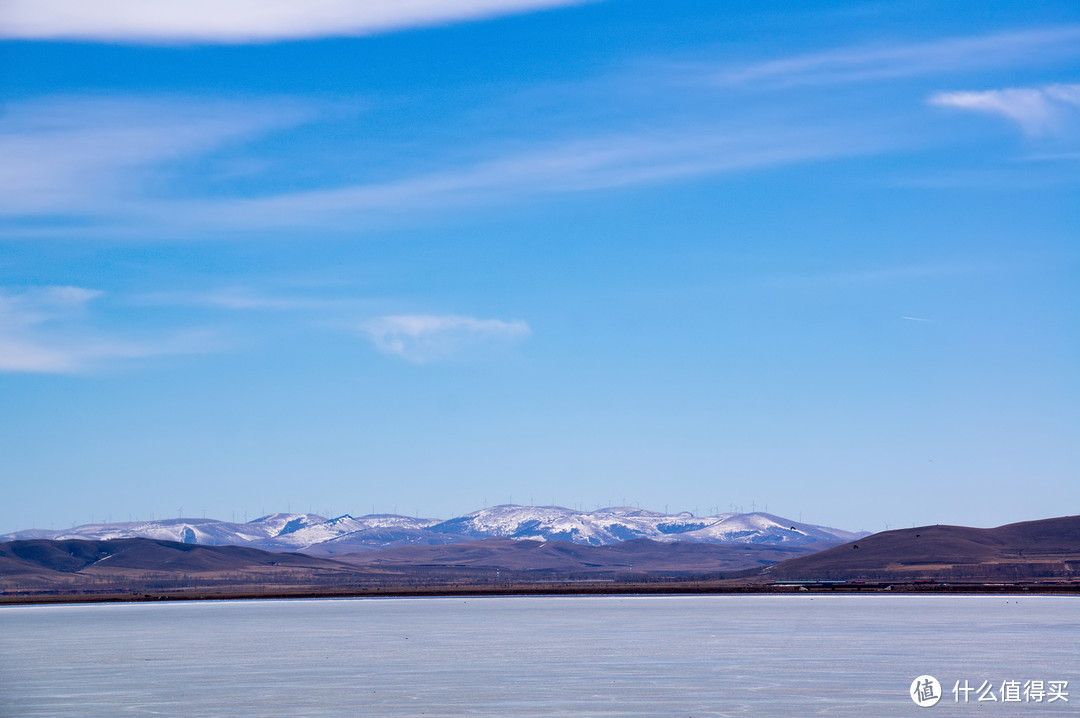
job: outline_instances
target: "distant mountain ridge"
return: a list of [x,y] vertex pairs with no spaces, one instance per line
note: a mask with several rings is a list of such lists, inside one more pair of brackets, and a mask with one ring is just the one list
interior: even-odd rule
[[792,521],[762,512],[745,514],[731,513],[700,517],[688,513],[668,514],[629,507],[612,507],[589,512],[554,506],[538,507],[499,505],[447,520],[381,514],[353,517],[347,514],[330,519],[316,514],[275,513],[242,523],[205,519],[176,518],[155,521],[90,524],[60,531],[33,529],[0,535],[0,541],[144,538],[210,546],[235,545],[274,551],[299,551],[322,554],[336,554],[413,545],[443,545],[497,537],[541,541],[563,541],[590,546],[605,546],[638,539],[719,544],[757,544],[798,546],[814,544],[831,545],[860,538],[867,534]]
[[[433,595],[441,591],[517,591],[546,586],[553,591],[618,592],[621,585],[635,592],[672,589],[786,592],[794,590],[899,590],[998,590],[1074,591],[1080,588],[1080,515],[1006,525],[992,529],[940,525],[882,532],[836,546],[837,540],[794,543],[788,534],[745,533],[726,521],[714,521],[715,530],[706,536],[737,536],[726,542],[635,539],[601,545],[497,537],[327,555],[262,550],[249,546],[196,544],[144,538],[101,540],[71,539],[34,539],[0,542],[0,603],[90,597],[121,600],[173,597],[189,598],[342,595],[375,595],[380,592]],[[328,531],[345,530],[361,519],[309,523],[283,514],[256,520],[245,536],[273,530],[281,540],[329,523]],[[461,531],[536,531],[544,526],[513,521],[491,525],[498,517],[531,516],[527,522],[542,521],[535,513],[510,511],[525,507],[495,507],[503,510],[453,524]],[[360,532],[425,531],[412,522],[426,520],[381,516]],[[172,531],[193,528],[173,519]],[[633,518],[646,521],[635,509],[623,509]],[[345,546],[350,533],[330,540]],[[222,521],[201,525],[204,533]],[[615,523],[614,513],[608,511],[604,520]],[[703,531],[695,527],[674,536]],[[769,529],[766,518],[753,519]]]

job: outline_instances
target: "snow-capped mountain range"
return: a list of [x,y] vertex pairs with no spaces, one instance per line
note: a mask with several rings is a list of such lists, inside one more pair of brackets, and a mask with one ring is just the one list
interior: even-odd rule
[[668,514],[629,507],[613,507],[592,511],[580,511],[555,506],[541,507],[503,505],[483,509],[445,521],[396,515],[376,514],[356,518],[346,514],[330,519],[314,514],[275,513],[242,524],[211,519],[172,519],[153,521],[85,525],[63,530],[25,530],[0,536],[0,541],[28,539],[79,539],[100,540],[141,537],[207,545],[243,545],[269,550],[317,553],[345,553],[414,544],[438,545],[496,537],[550,541],[567,541],[583,545],[602,546],[640,538],[669,542],[785,544],[798,545],[817,543],[829,546],[862,537],[867,534],[796,522],[766,513],[726,513],[713,516],[695,516],[689,513]]

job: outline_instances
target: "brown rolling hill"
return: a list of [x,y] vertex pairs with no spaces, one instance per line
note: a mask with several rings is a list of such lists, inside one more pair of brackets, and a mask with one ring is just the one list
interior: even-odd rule
[[138,538],[104,541],[72,540],[29,540],[0,543],[0,589],[19,583],[62,584],[117,582],[135,577],[150,578],[184,577],[195,575],[209,577],[230,576],[253,579],[291,572],[331,573],[351,569],[340,562],[298,554],[274,553],[244,547],[228,546],[205,546],[149,539]]
[[104,541],[39,539],[0,543],[0,593],[51,592],[134,592],[208,588],[306,586],[312,588],[463,585],[483,585],[506,580],[522,584],[556,581],[658,580],[756,568],[810,552],[810,547],[733,544],[663,543],[642,539],[597,548],[559,541],[547,542],[499,538],[441,546],[413,546],[351,554],[329,558],[232,546],[212,546],[137,538]]
[[957,580],[1006,581],[1080,579],[1080,515],[1011,524],[988,529],[943,525],[887,531],[806,556],[787,560],[765,569],[761,577],[773,580],[843,580],[932,581]]
[[637,539],[605,546],[587,546],[564,541],[542,541],[500,538],[492,538],[474,542],[429,546],[412,546],[334,556],[339,560],[358,567],[389,569],[394,568],[440,568],[496,569],[524,572],[559,574],[594,574],[598,576],[625,573],[675,576],[740,570],[768,565],[817,550],[821,544],[793,546],[758,544],[715,544],[680,542],[659,542],[647,539]]

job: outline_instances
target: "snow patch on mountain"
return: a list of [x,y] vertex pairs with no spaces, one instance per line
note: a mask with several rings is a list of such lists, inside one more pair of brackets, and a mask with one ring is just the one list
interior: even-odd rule
[[211,545],[244,545],[271,550],[340,553],[405,545],[432,545],[495,537],[549,541],[566,541],[584,545],[601,546],[642,538],[667,542],[744,543],[801,545],[811,543],[835,544],[859,538],[864,534],[797,522],[761,512],[747,514],[729,513],[700,517],[687,512],[668,514],[631,507],[611,507],[589,512],[555,506],[533,507],[500,504],[445,521],[380,513],[359,517],[346,514],[330,519],[314,514],[275,513],[244,523],[184,518],[108,524],[92,524],[56,531],[32,529],[0,536],[0,541],[31,539],[79,539],[102,540],[139,537]]
[[503,505],[480,510],[433,526],[433,530],[479,538],[491,536],[547,541],[563,540],[581,544],[600,546],[638,538],[647,538],[659,541],[686,541],[720,543],[779,543],[798,544],[822,541],[839,542],[856,538],[858,534],[817,526],[792,522],[766,513],[737,514],[730,513],[701,517],[688,513],[668,514],[629,507],[612,507],[590,512],[577,511],[555,506],[539,507]]
[[103,540],[139,537],[207,545],[230,545],[277,538],[289,529],[293,533],[301,527],[317,525],[327,522],[324,517],[314,514],[277,513],[244,523],[238,523],[202,518],[182,518],[137,522],[125,522],[106,524],[90,524],[55,531],[31,530],[0,536],[0,540],[21,540],[29,538]]
[[399,531],[407,531],[423,529],[438,523],[438,519],[425,519],[386,514],[372,515],[356,518],[346,514],[341,516],[310,525],[288,532],[282,532],[270,539],[259,542],[259,547],[291,547],[296,550],[304,549],[316,545],[357,534],[379,529],[389,529]]

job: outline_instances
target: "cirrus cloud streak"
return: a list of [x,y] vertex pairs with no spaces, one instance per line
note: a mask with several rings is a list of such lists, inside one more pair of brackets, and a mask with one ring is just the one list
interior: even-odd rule
[[380,317],[365,323],[361,328],[380,352],[419,364],[488,352],[504,348],[531,335],[530,325],[521,320],[484,319],[455,315],[394,315]]
[[162,337],[131,339],[104,334],[92,328],[88,315],[91,303],[105,295],[100,291],[74,286],[46,286],[17,291],[0,289],[0,373],[72,374],[108,366],[118,361],[140,359],[168,355],[202,353],[211,350],[214,342],[205,332],[187,331]]
[[188,0],[178,3],[137,0],[5,0],[0,18],[0,38],[42,40],[78,40],[148,44],[182,43],[223,44],[265,43],[283,40],[372,35],[402,29],[502,16],[582,3],[587,0],[364,0],[308,0],[302,3],[291,0]]
[[1067,129],[1070,117],[1075,117],[1080,109],[1080,84],[1056,84],[1042,87],[1028,88],[1011,88],[982,91],[941,92],[930,97],[929,101],[931,105],[999,115],[1015,123],[1029,136],[1041,136],[1061,133]]
[[1058,27],[976,36],[963,36],[916,43],[841,48],[765,61],[737,68],[710,69],[709,74],[715,84],[726,86],[742,85],[769,89],[869,82],[967,70],[1049,63],[1056,59],[1077,57],[1080,26],[1066,25]]

